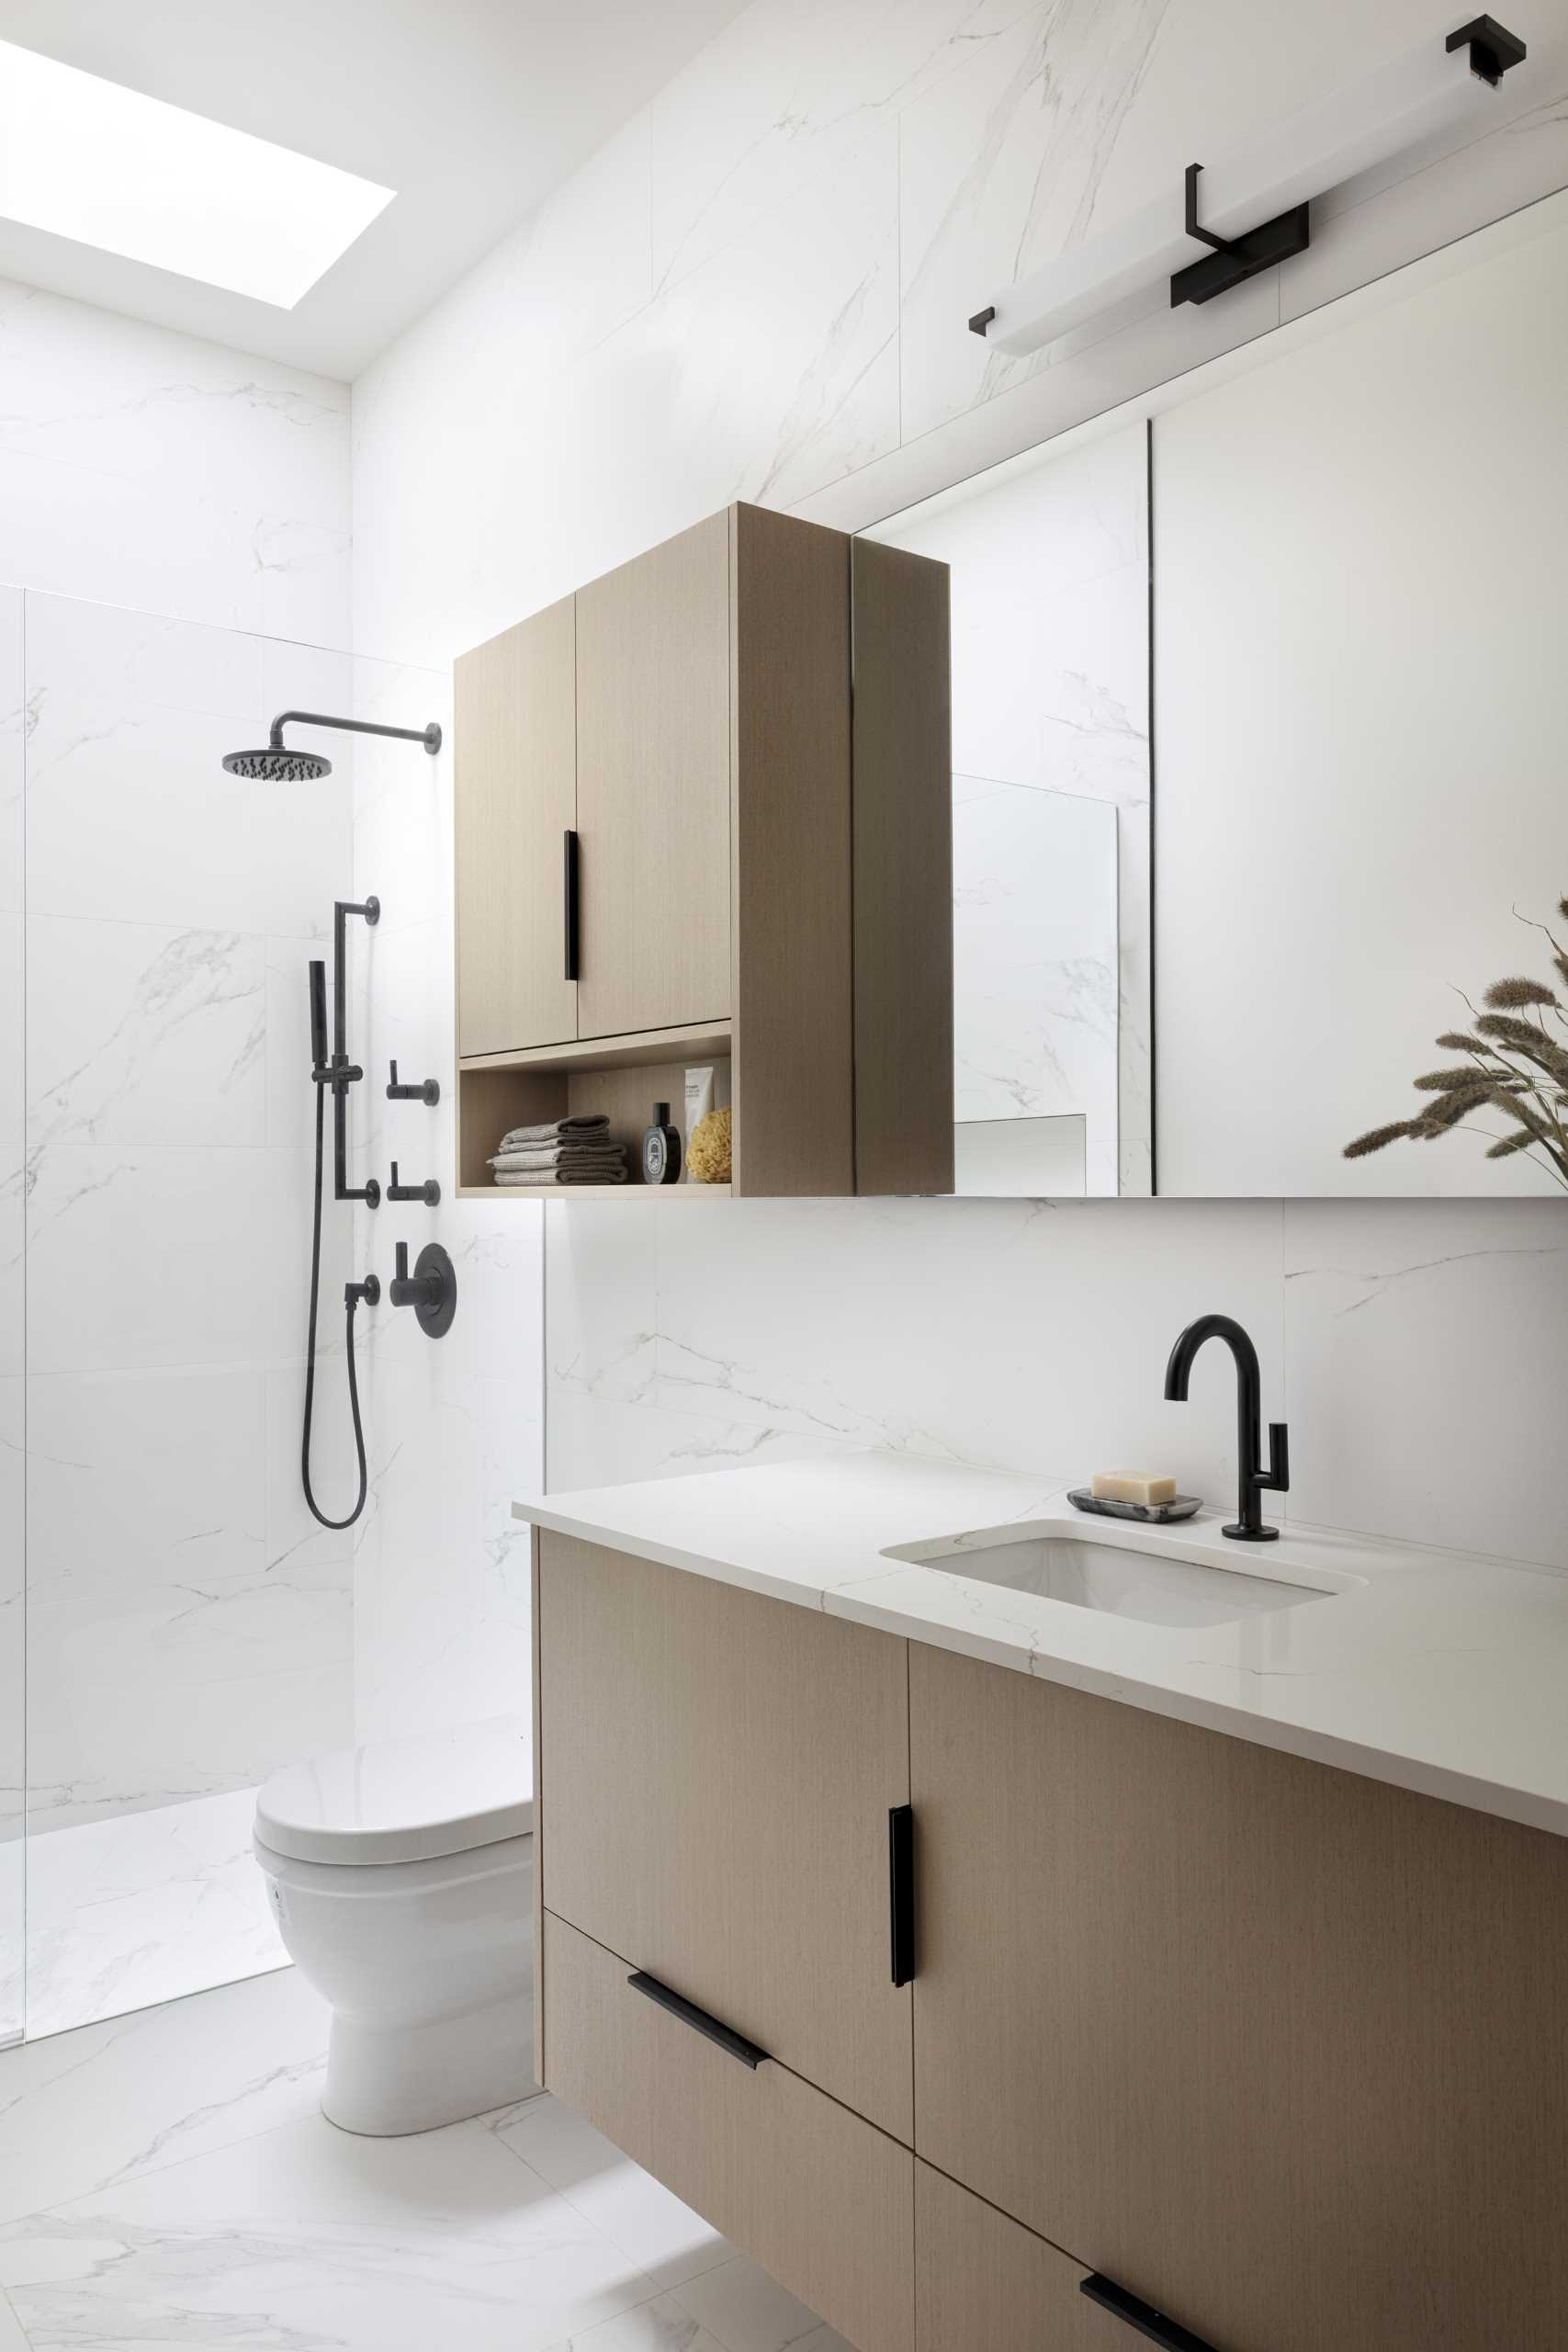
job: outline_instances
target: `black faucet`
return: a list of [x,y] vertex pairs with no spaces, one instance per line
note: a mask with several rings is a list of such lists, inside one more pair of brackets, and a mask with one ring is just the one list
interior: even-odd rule
[[1280,1530],[1262,1522],[1260,1495],[1263,1490],[1287,1491],[1290,1484],[1287,1424],[1269,1424],[1269,1462],[1266,1472],[1260,1463],[1260,1367],[1255,1345],[1242,1326],[1225,1315],[1209,1313],[1184,1329],[1171,1352],[1166,1372],[1165,1395],[1167,1401],[1187,1401],[1190,1365],[1201,1346],[1212,1338],[1223,1339],[1231,1350],[1236,1367],[1238,1400],[1238,1498],[1236,1521],[1223,1527],[1224,1536],[1247,1543],[1276,1540]]

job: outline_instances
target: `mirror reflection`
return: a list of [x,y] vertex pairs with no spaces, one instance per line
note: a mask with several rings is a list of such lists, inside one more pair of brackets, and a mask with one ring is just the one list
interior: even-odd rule
[[1549,1193],[1568,1184],[1568,827],[1562,662],[1568,634],[1568,232],[1558,205],[1539,208],[1289,326],[1142,403],[894,516],[873,532],[952,567],[956,1190],[1023,1196]]

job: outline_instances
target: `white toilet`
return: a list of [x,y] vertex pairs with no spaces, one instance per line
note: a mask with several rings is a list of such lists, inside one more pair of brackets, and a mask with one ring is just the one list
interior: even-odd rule
[[526,2097],[538,2087],[532,2077],[532,1760],[525,1727],[512,1717],[476,1725],[328,1754],[276,1774],[258,1793],[254,1841],[285,1948],[333,2008],[323,2110],[332,2121],[355,2133],[392,2135],[426,2131]]

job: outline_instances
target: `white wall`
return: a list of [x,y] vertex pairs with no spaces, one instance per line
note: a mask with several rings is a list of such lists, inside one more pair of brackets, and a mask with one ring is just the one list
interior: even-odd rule
[[[201,1982],[204,1932],[251,1948],[243,1839],[154,1832],[170,1801],[215,1801],[352,1727],[351,1540],[317,1532],[299,1500],[297,1460],[309,1198],[304,969],[352,876],[352,767],[288,804],[220,774],[221,752],[258,740],[274,708],[348,695],[350,499],[347,388],[8,284],[0,293],[0,1826],[18,1829],[24,1784],[31,1820],[34,2026],[61,2024],[179,1987],[138,1973],[159,1943]],[[136,1814],[136,1859],[56,1868],[71,1841]],[[0,1886],[0,2037],[15,2023],[17,1884]],[[341,1295],[342,1253],[332,1253],[326,1276]],[[330,1403],[322,1434],[343,1442]]]
[[[1333,220],[1291,284],[1261,277],[1225,305],[1145,319],[1104,343],[1021,364],[990,356],[963,322],[997,285],[1162,187],[1179,187],[1182,168],[1430,28],[1426,0],[1342,0],[1306,11],[1280,0],[760,0],[646,112],[374,368],[354,391],[356,651],[434,665],[736,496],[864,521],[1084,413],[1568,178],[1567,73],[1550,58],[1508,135]],[[1568,1275],[1568,1215],[1558,1203],[1470,1204],[711,1203],[702,1214],[634,1202],[438,1211],[446,1230],[505,1257],[484,1293],[491,1377],[528,1379],[536,1344],[531,1233],[546,1219],[549,1477],[566,1487],[857,1442],[1077,1474],[1129,1456],[1165,1462],[1223,1496],[1234,1419],[1222,1363],[1201,1370],[1187,1408],[1159,1402],[1165,1351],[1190,1315],[1226,1307],[1254,1329],[1268,1364],[1269,1412],[1292,1418],[1301,1516],[1568,1566],[1565,1521],[1541,1464],[1556,1452]],[[427,1490],[418,1539],[442,1558],[405,1561],[403,1583],[439,1574],[472,1591],[472,1499]],[[446,841],[433,848],[423,995],[437,1038],[451,1035]],[[410,1398],[407,1419],[378,1413],[379,1443],[420,1455],[425,1404]],[[1521,22],[1540,56],[1554,11],[1531,0]],[[522,1702],[521,1629],[509,1614],[504,1649]]]

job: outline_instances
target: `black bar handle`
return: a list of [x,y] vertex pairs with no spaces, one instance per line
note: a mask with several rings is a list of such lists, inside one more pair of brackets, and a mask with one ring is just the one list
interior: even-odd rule
[[1213,2346],[1101,2275],[1096,2274],[1080,2279],[1080,2293],[1126,2324],[1131,2329],[1168,2352],[1214,2352]]
[[914,1818],[912,1806],[906,1804],[888,1810],[891,1983],[897,1988],[908,1984],[915,1976],[914,1928]]
[[633,1972],[626,1980],[629,1985],[754,2071],[770,2054],[645,1972]]
[[563,836],[564,935],[564,977],[570,982],[579,978],[580,947],[579,836],[574,830],[567,829]]

